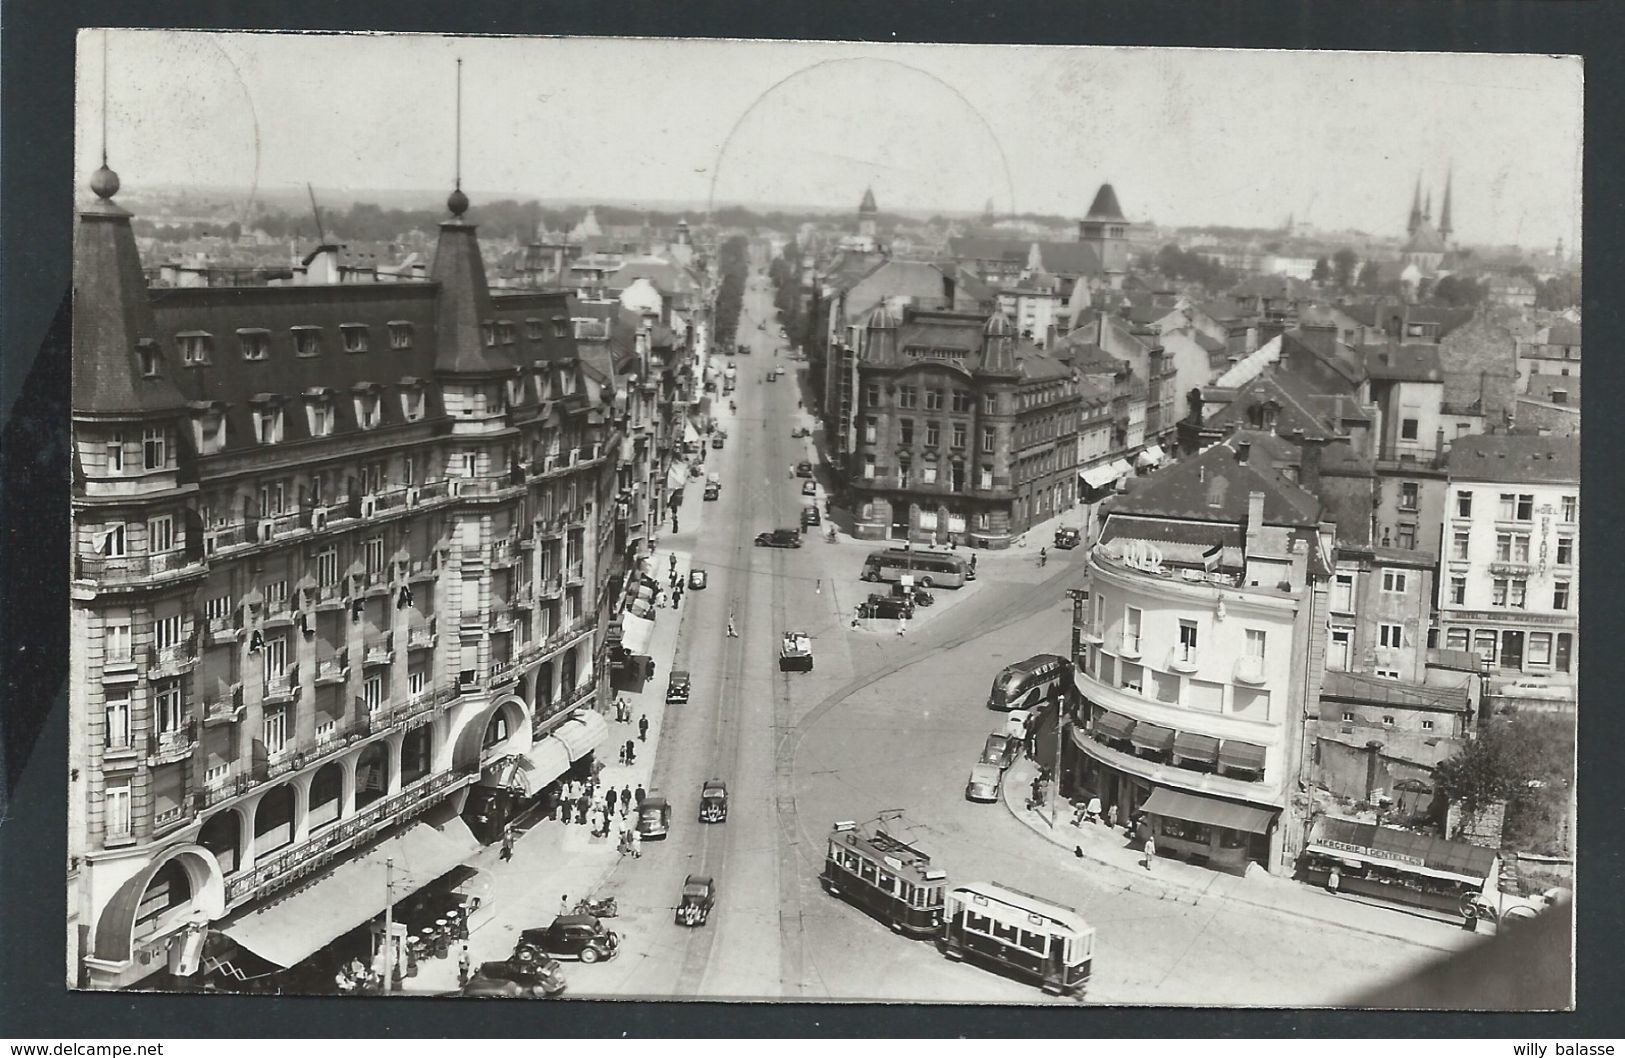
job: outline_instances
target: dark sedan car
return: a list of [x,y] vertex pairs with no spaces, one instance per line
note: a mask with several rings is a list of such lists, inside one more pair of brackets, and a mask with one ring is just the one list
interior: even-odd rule
[[523,964],[538,963],[548,959],[571,958],[587,963],[610,959],[617,953],[620,939],[616,933],[609,931],[597,917],[584,914],[558,916],[549,926],[522,930],[511,961]]
[[797,548],[802,547],[800,530],[795,529],[777,529],[758,534],[755,539],[755,546],[764,547]]
[[545,958],[534,962],[498,961],[481,963],[474,975],[462,989],[460,994],[465,997],[494,998],[553,998],[562,994],[567,987],[558,960]]
[[914,617],[914,606],[909,600],[878,594],[871,594],[866,603],[862,604],[864,617],[883,619],[908,619]]
[[799,478],[808,478],[812,477],[813,471],[812,464],[808,461],[802,461],[796,465],[796,473]]
[[1009,768],[1020,756],[1022,748],[1021,740],[1003,733],[993,733],[988,736],[978,763],[994,766],[1002,770]]
[[680,925],[694,927],[706,924],[709,914],[714,907],[716,899],[716,889],[712,876],[691,874],[686,877],[680,894],[674,921]]

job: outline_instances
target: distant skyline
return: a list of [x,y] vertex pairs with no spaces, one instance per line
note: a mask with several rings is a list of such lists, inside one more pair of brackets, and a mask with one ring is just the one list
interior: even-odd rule
[[787,203],[853,211],[870,185],[883,211],[977,213],[991,197],[998,211],[1082,216],[1100,183],[1112,182],[1130,219],[1179,226],[1277,227],[1291,215],[1318,228],[1402,235],[1419,174],[1437,221],[1446,175],[1453,172],[1452,218],[1461,243],[1580,248],[1583,71],[1577,58],[1526,55],[1294,52],[583,38],[496,38],[86,30],[79,37],[75,178],[81,188],[100,161],[105,34],[108,156],[130,196],[165,185],[288,190],[307,183],[342,194],[381,188],[443,188],[419,208],[440,208],[455,171],[455,59],[463,58],[462,177],[477,214],[481,196],[648,205]]

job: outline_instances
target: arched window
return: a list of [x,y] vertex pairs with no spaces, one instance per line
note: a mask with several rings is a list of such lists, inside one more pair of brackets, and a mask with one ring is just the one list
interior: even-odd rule
[[293,842],[296,796],[292,786],[284,784],[268,792],[258,804],[255,816],[255,853],[257,857],[289,845]]
[[343,801],[343,770],[339,763],[333,762],[320,769],[313,778],[309,790],[309,827],[312,832],[339,819],[342,813]]
[[155,928],[161,916],[172,908],[183,905],[191,899],[191,882],[179,859],[171,859],[162,865],[154,875],[143,894],[136,916],[136,935],[141,936]]
[[429,774],[431,763],[432,735],[431,725],[423,724],[408,732],[402,740],[401,753],[402,787],[408,786]]
[[387,745],[379,741],[366,747],[359,756],[356,767],[356,780],[355,807],[358,811],[385,796],[390,785],[390,757]]
[[210,817],[200,829],[197,843],[215,855],[223,876],[228,876],[236,871],[241,861],[240,842],[241,838],[240,817],[234,810],[227,810]]

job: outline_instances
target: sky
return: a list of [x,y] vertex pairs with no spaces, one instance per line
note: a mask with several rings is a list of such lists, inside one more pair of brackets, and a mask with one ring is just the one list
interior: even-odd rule
[[1318,228],[1402,235],[1418,177],[1438,214],[1447,172],[1453,175],[1455,238],[1463,244],[1580,245],[1583,66],[1578,58],[1548,56],[573,38],[522,38],[86,30],[79,39],[76,171],[82,185],[101,159],[105,71],[106,150],[126,190],[180,186],[285,189],[311,183],[332,202],[371,189],[426,189],[437,207],[456,176],[456,59],[462,58],[462,179],[477,211],[481,194],[576,202],[793,204],[852,210],[871,185],[881,208],[912,212],[999,210],[1082,216],[1101,182],[1112,183],[1129,219],[1172,225],[1279,226],[1289,214]]

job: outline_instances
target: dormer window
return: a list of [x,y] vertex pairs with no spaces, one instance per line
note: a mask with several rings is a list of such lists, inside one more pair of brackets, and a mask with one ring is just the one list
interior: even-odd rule
[[113,434],[107,443],[107,470],[109,474],[120,474],[124,472],[124,436],[121,432]]
[[569,336],[569,322],[564,316],[556,316],[552,318],[554,338],[564,338]]
[[296,355],[307,358],[319,356],[321,351],[321,328],[312,326],[300,326],[292,328]]
[[544,325],[542,320],[534,318],[527,318],[525,322],[526,326],[526,335],[528,340],[541,340],[544,336]]
[[481,326],[483,341],[485,346],[493,348],[496,344],[496,328],[494,323],[490,322],[484,322]]
[[499,321],[495,324],[497,343],[503,345],[510,345],[515,343],[515,327],[511,321]]
[[263,361],[268,359],[270,344],[270,332],[264,329],[255,328],[253,329],[238,329],[237,334],[239,340],[242,356],[245,361]]
[[413,324],[406,321],[390,321],[387,326],[391,350],[407,350],[413,347]]
[[407,421],[419,421],[425,417],[425,394],[420,384],[404,385],[401,391],[401,397],[403,418]]
[[357,422],[362,429],[369,430],[378,428],[382,423],[381,387],[371,383],[364,383],[356,388],[354,400]]
[[366,325],[360,324],[343,324],[340,329],[344,348],[347,353],[364,353],[368,351],[368,329]]
[[306,406],[311,437],[328,437],[334,432],[335,411],[330,397],[323,395],[311,399]]
[[278,398],[261,396],[253,401],[253,420],[256,442],[262,445],[280,444],[284,438],[284,423],[283,410],[278,402]]
[[194,413],[193,424],[195,446],[199,455],[209,455],[219,452],[225,447],[226,437],[226,423],[223,406],[215,406]]
[[157,342],[151,339],[141,339],[136,342],[135,350],[141,375],[146,378],[156,378],[160,375],[161,355]]
[[212,347],[212,336],[206,332],[193,331],[177,334],[176,339],[183,364],[187,366],[202,366],[209,364]]

